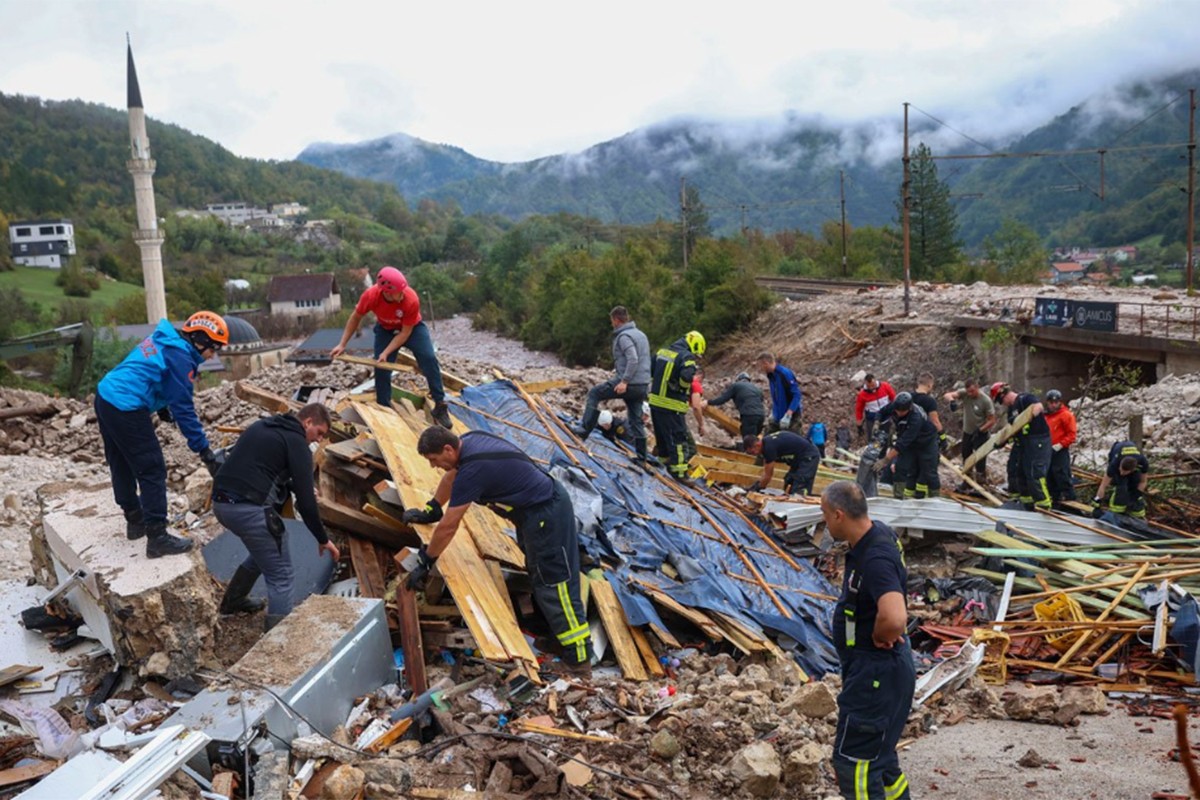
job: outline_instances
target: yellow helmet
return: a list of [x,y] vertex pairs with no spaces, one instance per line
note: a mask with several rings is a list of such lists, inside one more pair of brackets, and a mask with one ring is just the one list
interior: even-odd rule
[[696,355],[704,355],[706,348],[706,341],[703,335],[697,331],[693,330],[688,332],[685,336],[686,343],[690,351]]

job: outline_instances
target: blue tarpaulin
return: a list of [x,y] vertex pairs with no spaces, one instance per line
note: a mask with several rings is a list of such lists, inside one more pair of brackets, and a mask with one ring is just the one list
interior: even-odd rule
[[[815,677],[838,668],[831,637],[832,602],[812,597],[799,591],[835,596],[837,591],[809,562],[781,557],[763,538],[772,536],[767,528],[756,529],[745,517],[721,504],[705,490],[678,485],[638,469],[625,452],[596,433],[586,441],[587,449],[571,448],[585,474],[576,471],[565,481],[582,524],[581,543],[591,558],[602,561],[630,624],[664,626],[653,604],[642,594],[637,582],[653,585],[683,606],[725,614],[754,632],[784,635],[795,641],[794,655],[801,668]],[[546,425],[509,381],[496,381],[465,389],[454,413],[469,428],[487,431],[519,446],[534,458],[549,462],[556,473],[574,465],[546,432]],[[784,616],[739,555],[739,550],[769,585],[791,616]],[[681,576],[676,581],[661,570],[669,562]],[[680,490],[693,499],[704,513],[679,494]],[[571,439],[560,426],[557,434],[565,441]]]

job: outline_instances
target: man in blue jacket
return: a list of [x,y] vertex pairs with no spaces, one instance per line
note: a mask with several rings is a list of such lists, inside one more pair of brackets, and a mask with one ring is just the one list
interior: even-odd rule
[[95,408],[116,501],[126,517],[128,539],[147,537],[147,558],[189,552],[193,542],[167,533],[166,464],[150,415],[155,412],[165,421],[174,421],[186,438],[189,448],[200,456],[206,468],[215,475],[219,465],[194,409],[193,384],[199,365],[229,343],[228,327],[222,317],[212,312],[200,311],[188,318],[179,332],[165,318],[130,354],[101,380],[96,391]]
[[768,431],[789,430],[794,433],[802,434],[802,393],[794,373],[788,368],[780,363],[772,353],[764,351],[757,358],[758,366],[767,377],[772,403],[772,412],[767,424]]

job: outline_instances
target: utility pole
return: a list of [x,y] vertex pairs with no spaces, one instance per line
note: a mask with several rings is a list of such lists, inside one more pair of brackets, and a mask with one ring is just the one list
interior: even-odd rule
[[839,171],[840,190],[841,230],[842,278],[848,277],[847,242],[846,206],[844,184],[844,170]]
[[1186,275],[1187,293],[1189,297],[1195,296],[1194,276],[1195,258],[1195,153],[1196,147],[1195,124],[1195,116],[1197,108],[1196,99],[1196,91],[1193,87],[1189,92],[1189,124],[1188,157],[1187,210],[1186,245],[1187,249],[1186,264]]
[[681,176],[680,183],[680,201],[682,244],[682,259],[684,272],[688,271],[688,229],[686,195],[686,179]]
[[904,111],[903,153],[902,162],[903,166],[902,189],[902,229],[903,251],[904,291],[904,308],[906,316],[910,313],[910,201],[909,193],[910,183],[910,162],[908,120],[909,102],[904,102]]
[[744,239],[747,235],[747,204],[740,204],[741,218],[741,233]]

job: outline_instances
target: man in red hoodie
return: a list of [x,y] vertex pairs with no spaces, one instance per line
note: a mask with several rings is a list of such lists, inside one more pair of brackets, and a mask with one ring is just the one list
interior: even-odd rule
[[865,378],[865,383],[857,394],[855,416],[858,427],[860,433],[865,433],[866,441],[870,440],[875,424],[878,418],[878,412],[894,400],[896,396],[896,392],[888,382],[877,380],[874,375],[868,373]]
[[1045,415],[1051,434],[1052,452],[1047,482],[1051,499],[1054,503],[1077,500],[1072,481],[1071,460],[1069,448],[1076,440],[1077,432],[1077,423],[1073,412],[1064,404],[1061,392],[1057,390],[1049,390],[1044,394]]

